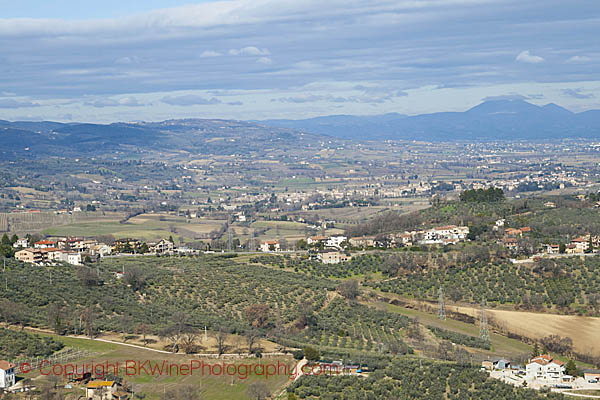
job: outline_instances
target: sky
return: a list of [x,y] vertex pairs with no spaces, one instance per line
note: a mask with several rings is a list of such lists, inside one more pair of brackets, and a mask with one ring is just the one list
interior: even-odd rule
[[371,115],[395,112],[410,115],[443,111],[463,111],[487,99],[518,98],[540,105],[552,102],[576,112],[600,108],[600,2],[593,0],[320,0],[243,0],[219,1],[152,0],[136,1],[0,0],[0,119],[102,122],[156,120],[187,117],[241,119],[303,118],[335,114]]

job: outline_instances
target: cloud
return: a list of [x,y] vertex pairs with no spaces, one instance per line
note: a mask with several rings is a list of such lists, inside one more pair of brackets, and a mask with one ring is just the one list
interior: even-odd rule
[[0,108],[9,109],[13,109],[31,107],[39,107],[40,105],[41,104],[33,102],[26,100],[19,100],[11,98],[0,98]]
[[255,61],[258,63],[265,64],[270,64],[272,63],[272,59],[268,57],[261,57]]
[[256,47],[252,46],[248,46],[250,47],[246,47],[239,49],[230,49],[228,53],[231,55],[236,56],[240,55],[243,56],[266,56],[271,54],[268,49],[260,49]]
[[529,52],[531,51],[526,50],[518,54],[515,60],[520,62],[534,64],[541,63],[545,61],[545,59],[539,56],[533,55]]
[[97,108],[112,107],[126,106],[127,107],[139,107],[147,105],[142,103],[135,97],[127,96],[129,97],[124,97],[119,99],[107,98],[102,98],[91,101],[86,102],[83,104]]
[[363,93],[359,95],[339,96],[328,94],[301,94],[293,96],[276,98],[271,99],[271,102],[292,103],[307,103],[323,101],[323,102],[336,103],[352,103],[375,104],[381,104],[391,100],[395,97],[403,97],[408,95],[405,92],[397,90],[391,90],[388,92],[373,91],[374,94]]
[[514,93],[510,94],[493,96],[488,96],[483,98],[482,101],[489,101],[508,100],[526,100],[530,99],[529,97],[522,95]]
[[244,104],[242,101],[234,101],[232,102],[225,103],[228,105],[235,106],[240,106]]
[[115,62],[115,64],[120,65],[125,65],[136,64],[140,62],[140,60],[139,58],[135,56],[130,57],[128,56],[124,56],[126,57],[121,57],[116,59]]
[[271,99],[271,102],[292,103],[305,103],[321,101],[325,100],[328,97],[320,95],[298,95],[294,96],[278,98]]
[[577,99],[591,99],[596,97],[593,94],[589,93],[582,93],[583,88],[569,89],[564,89],[561,91],[564,95]]
[[224,55],[221,53],[216,51],[210,50],[204,50],[200,55],[200,57],[206,58],[211,57],[218,57]]
[[139,102],[137,98],[133,97],[125,97],[118,100],[118,104],[123,106],[136,107],[144,106],[145,104]]
[[591,58],[586,56],[581,56],[577,55],[569,58],[566,62],[566,63],[573,64],[586,63],[591,61],[592,60]]
[[[24,18],[0,18],[0,66],[0,89],[13,94],[0,97],[19,99],[44,99],[43,105],[56,104],[53,99],[73,99],[72,104],[43,115],[48,118],[69,111],[77,118],[144,119],[175,116],[169,104],[201,105],[243,101],[244,107],[206,107],[209,114],[254,119],[259,115],[329,113],[342,106],[345,113],[363,113],[363,104],[380,105],[381,112],[400,111],[411,113],[464,108],[489,94],[520,93],[542,93],[550,103],[570,100],[582,109],[596,105],[562,95],[561,88],[582,87],[594,94],[598,85],[598,46],[592,38],[600,35],[600,27],[589,14],[588,0],[522,2],[515,0],[327,0],[234,0],[222,1],[206,0],[196,4],[100,19],[78,19],[76,10],[64,19]],[[136,102],[118,103],[120,97],[135,96],[148,107],[134,109]],[[181,115],[198,111],[192,107],[176,110]],[[272,107],[271,98],[279,105],[280,97],[289,107]],[[199,99],[178,97],[191,93],[201,95]],[[527,62],[539,62],[548,59],[533,68]],[[236,92],[222,96],[219,91]],[[560,84],[553,89],[543,85]],[[106,107],[101,114],[95,107]],[[311,101],[320,103],[311,109]]]
[[166,96],[161,99],[161,102],[171,105],[181,106],[204,105],[209,105],[222,104],[221,100],[214,97],[209,99],[199,95],[187,94],[189,95],[173,96]]

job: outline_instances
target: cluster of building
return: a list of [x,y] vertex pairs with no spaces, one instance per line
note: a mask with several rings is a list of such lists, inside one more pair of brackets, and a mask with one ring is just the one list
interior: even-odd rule
[[482,368],[491,371],[506,371],[520,375],[525,381],[542,381],[550,383],[572,382],[573,377],[565,373],[565,365],[562,361],[558,360],[547,354],[543,354],[530,359],[525,365],[524,369],[518,365],[512,365],[510,361],[505,359],[500,359],[492,361],[488,360],[482,362]]
[[531,227],[511,228],[503,228],[505,219],[501,219],[495,222],[494,230],[498,231],[504,229],[504,236],[496,242],[503,246],[512,251],[518,250],[519,246],[519,238],[523,237],[525,234],[529,234],[531,231]]
[[[563,248],[565,254],[581,254],[587,252],[591,250],[590,243],[592,247],[598,247],[600,244],[600,236],[594,236],[587,234],[573,239],[567,244]],[[561,253],[561,246],[558,244],[548,244],[544,246],[544,251],[548,254],[556,254]]]
[[394,248],[417,245],[426,245],[437,244],[444,245],[455,244],[461,241],[465,241],[469,233],[469,228],[465,226],[447,225],[424,230],[399,233],[392,233],[384,235],[374,236],[353,237],[348,240],[351,246],[359,248],[379,247],[388,248]]
[[28,239],[24,238],[18,240],[13,246],[18,249],[15,253],[15,258],[21,261],[38,265],[48,265],[60,262],[64,262],[73,265],[81,265],[86,258],[95,259],[107,256],[113,253],[135,253],[172,254],[174,251],[174,246],[171,241],[163,239],[156,242],[152,242],[144,243],[137,239],[128,238],[118,239],[111,245],[104,244],[92,239],[65,237],[66,238],[46,239],[30,244]]

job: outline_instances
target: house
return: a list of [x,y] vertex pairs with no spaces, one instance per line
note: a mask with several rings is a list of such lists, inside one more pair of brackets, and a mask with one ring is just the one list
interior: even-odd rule
[[26,248],[15,253],[15,258],[18,260],[29,263],[35,263],[35,264],[43,262],[43,255],[40,249]]
[[410,233],[406,232],[402,234],[396,236],[397,241],[403,245],[404,246],[411,246],[412,244],[412,236]]
[[570,244],[575,246],[577,254],[578,253],[582,253],[588,250],[589,249],[589,245],[590,239],[589,237],[582,236],[571,240]]
[[488,360],[483,360],[481,364],[482,368],[486,369],[487,370],[492,370],[494,368],[494,364],[493,362]]
[[500,360],[495,360],[493,363],[493,368],[496,370],[501,370],[510,369],[511,363],[510,361],[503,359],[498,359]]
[[549,201],[544,203],[544,206],[548,208],[556,208],[556,204],[553,202]]
[[551,254],[556,254],[560,253],[560,245],[558,244],[547,244],[546,246],[545,244],[545,249],[546,253]]
[[280,244],[278,240],[269,240],[260,243],[260,251],[265,252],[276,252],[281,251]]
[[357,237],[351,238],[349,240],[350,245],[354,247],[358,247],[362,248],[373,247],[375,246],[375,237],[373,236],[365,236],[361,237]]
[[133,250],[138,249],[141,247],[141,243],[139,240],[131,238],[123,238],[121,239],[117,239],[114,243],[113,248],[115,252],[119,253],[128,248]]
[[90,248],[90,254],[94,256],[99,255],[97,256],[104,257],[111,254],[112,250],[112,248],[104,243],[100,243],[100,244],[95,245]]
[[517,250],[518,248],[518,241],[516,238],[512,237],[508,237],[501,239],[497,242],[510,250]]
[[23,239],[18,239],[13,245],[14,248],[27,248],[29,245],[29,240],[26,238],[21,238]]
[[523,233],[521,229],[512,228],[509,228],[505,229],[505,236],[512,237],[521,237]]
[[15,369],[16,365],[4,360],[0,360],[0,388],[5,389],[15,385]]
[[326,241],[329,238],[326,236],[312,236],[314,237],[310,237],[307,239],[307,243],[310,245],[315,244]]
[[588,382],[593,381],[600,382],[600,370],[584,370],[583,372],[585,381]]
[[323,264],[337,264],[343,262],[347,262],[351,257],[346,255],[346,254],[335,251],[329,251],[331,252],[327,252],[319,253],[317,257]]
[[115,381],[90,381],[86,387],[86,399],[91,400],[112,400],[115,392],[117,392],[117,385]]
[[68,264],[75,265],[82,265],[82,262],[81,253],[77,252],[66,252],[66,261]]
[[34,248],[39,249],[49,248],[53,248],[57,247],[57,243],[56,241],[46,240],[42,240],[34,243]]
[[158,242],[156,242],[148,243],[148,248],[151,253],[169,253],[173,252],[174,247],[173,243],[168,240],[164,239],[162,239]]
[[562,380],[565,371],[565,367],[563,361],[555,360],[550,355],[545,354],[532,358],[526,365],[526,375],[527,379],[554,380]]
[[348,240],[346,239],[349,239],[345,236],[331,236],[326,240],[325,245],[327,247],[333,247],[340,248],[342,243]]
[[567,244],[565,248],[565,253],[568,254],[573,254],[582,253],[576,248],[578,247],[574,244]]

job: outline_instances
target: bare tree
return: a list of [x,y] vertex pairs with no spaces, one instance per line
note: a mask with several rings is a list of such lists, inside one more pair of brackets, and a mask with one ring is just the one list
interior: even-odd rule
[[141,335],[142,335],[142,339],[144,346],[146,346],[148,342],[147,339],[147,334],[148,334],[150,330],[148,325],[141,323],[143,324],[138,324],[136,328],[136,332]]
[[268,388],[265,383],[261,382],[255,382],[249,386],[246,393],[251,399],[258,400],[263,400],[267,398],[271,394]]
[[199,336],[198,331],[192,328],[188,328],[183,334],[180,340],[182,349],[186,354],[193,354],[199,352],[197,351],[203,347],[197,344],[197,340]]
[[254,346],[258,341],[260,337],[260,332],[257,330],[251,329],[247,331],[246,331],[244,335],[248,348],[248,353],[251,354],[253,353],[253,348]]
[[229,336],[229,334],[225,331],[221,329],[219,329],[215,331],[213,335],[216,341],[218,356],[221,356],[228,348],[228,347],[226,343]]

